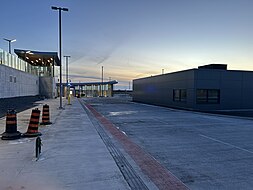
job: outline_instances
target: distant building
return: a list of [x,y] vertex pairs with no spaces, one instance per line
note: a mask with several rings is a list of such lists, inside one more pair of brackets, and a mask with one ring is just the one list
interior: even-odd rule
[[[74,96],[81,97],[112,97],[113,95],[113,93],[114,85],[118,83],[116,80],[111,80],[113,81],[103,82],[84,82],[72,83],[72,81],[69,85],[70,89],[70,93]],[[64,91],[64,96],[66,96],[67,92],[67,88],[66,83],[63,83]],[[59,93],[59,83],[57,83],[58,91],[58,95]]]
[[114,90],[113,93],[114,97],[118,97],[131,98],[132,96],[133,91],[131,90]]
[[7,52],[0,49],[0,84],[1,88],[0,93],[0,98],[8,98],[26,96],[34,96],[39,95],[51,98],[55,97],[56,91],[55,74],[55,67],[59,66],[60,62],[58,56],[56,52],[42,52],[27,50],[23,50],[15,49],[14,51],[17,55],[17,56],[10,54]]
[[201,66],[197,69],[193,69],[144,78],[137,79],[133,81],[133,101],[156,105],[179,108],[194,110],[217,110],[240,109],[253,109],[253,71],[227,70],[227,65],[219,64],[211,64],[209,65]]
[[[39,95],[48,98],[53,98],[59,96],[58,72],[55,72],[59,69],[60,61],[57,52],[42,52],[29,50],[17,49],[13,51],[17,54],[15,55],[9,54],[9,53],[0,49],[0,84],[1,88],[0,93],[0,98],[9,98],[25,96],[35,96]],[[115,84],[119,83],[113,79],[112,81],[102,82],[73,83],[72,82],[70,88],[71,92],[74,96],[93,97],[109,97],[113,96],[114,83]],[[64,88],[63,94],[66,96],[67,90],[66,83],[61,83]]]

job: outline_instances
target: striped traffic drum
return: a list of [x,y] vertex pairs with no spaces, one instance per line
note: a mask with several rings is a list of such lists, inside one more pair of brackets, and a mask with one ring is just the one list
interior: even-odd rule
[[43,105],[42,120],[43,121],[39,124],[44,125],[49,125],[53,123],[50,122],[50,118],[49,105],[45,104],[46,105]]
[[33,109],[32,112],[30,120],[28,127],[27,132],[22,135],[25,137],[33,137],[40,136],[41,134],[38,130],[39,121],[40,115],[40,109],[39,111],[37,107],[36,109]]
[[4,133],[2,135],[1,139],[4,140],[10,140],[19,139],[21,137],[21,133],[18,131],[17,130],[17,115],[15,110],[8,110],[6,116],[6,129]]

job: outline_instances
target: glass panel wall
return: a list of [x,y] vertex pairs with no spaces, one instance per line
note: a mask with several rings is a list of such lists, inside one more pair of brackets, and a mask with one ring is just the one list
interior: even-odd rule
[[[76,86],[72,87],[71,92],[74,89],[74,92],[72,92],[74,95],[75,92],[75,96],[78,95],[80,95],[82,97],[97,97],[102,95],[101,87],[102,85],[98,83],[99,84],[85,84],[79,85],[77,84]],[[103,92],[103,96],[112,96],[112,89],[111,85],[105,84],[102,86],[104,87]]]
[[52,71],[53,67],[52,66],[44,67],[38,66],[34,66],[26,62],[14,55],[10,54],[7,52],[1,49],[0,50],[0,64],[2,64],[11,67],[15,69],[29,73],[34,75],[41,76],[52,76]]

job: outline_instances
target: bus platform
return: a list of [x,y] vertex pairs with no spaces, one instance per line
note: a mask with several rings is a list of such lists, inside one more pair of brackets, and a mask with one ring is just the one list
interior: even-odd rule
[[[49,105],[51,125],[39,126],[39,130],[42,134],[41,138],[42,142],[42,151],[38,159],[35,158],[35,142],[36,138],[22,138],[14,140],[0,140],[0,189],[3,190],[60,190],[89,190],[93,189],[100,190],[104,189],[117,190],[126,190],[130,188],[103,141],[96,130],[84,109],[76,98],[72,99],[72,105],[67,105],[67,100],[63,98],[64,109],[59,109],[59,99],[48,99],[37,102],[33,108],[17,113],[17,130],[24,134],[27,131],[32,109],[37,108],[42,111],[42,107],[45,103]],[[0,120],[0,133],[5,132],[6,119],[3,116]]]

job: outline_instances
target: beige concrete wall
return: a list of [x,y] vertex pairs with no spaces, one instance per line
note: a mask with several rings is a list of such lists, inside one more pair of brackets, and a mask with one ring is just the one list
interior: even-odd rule
[[21,96],[34,96],[39,94],[39,77],[19,70],[14,69],[10,67],[3,65],[0,64],[0,98],[18,97]]
[[56,97],[56,86],[55,79],[52,77],[39,77],[40,85],[40,94],[41,96],[45,96],[47,98],[52,98]]

